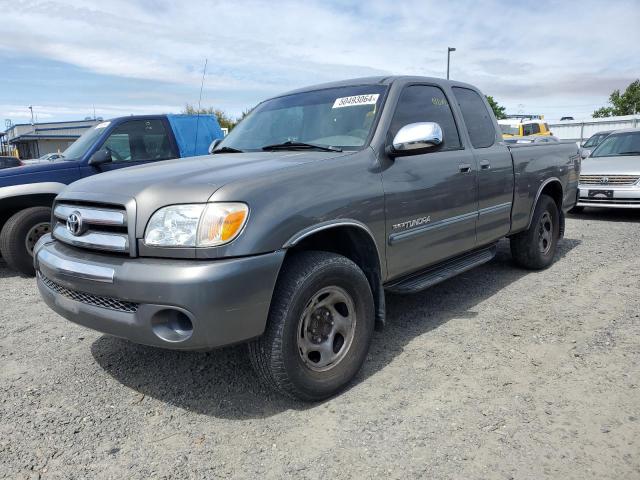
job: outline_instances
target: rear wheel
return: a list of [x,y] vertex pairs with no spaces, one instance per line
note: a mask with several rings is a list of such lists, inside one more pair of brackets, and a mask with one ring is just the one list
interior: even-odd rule
[[31,207],[18,212],[8,219],[0,233],[0,252],[9,267],[27,276],[33,276],[35,272],[33,265],[33,249],[37,241],[45,234],[50,232],[51,209],[47,207]]
[[537,270],[546,268],[553,262],[560,234],[558,208],[553,199],[546,195],[541,195],[536,206],[529,229],[511,237],[510,242],[512,256],[519,265],[529,269]]
[[265,333],[249,345],[250,358],[261,379],[272,387],[290,397],[310,401],[322,400],[342,390],[358,372],[365,360],[374,328],[374,301],[369,284],[364,274],[357,265],[345,257],[331,253],[314,251],[294,254],[284,265],[276,286]]

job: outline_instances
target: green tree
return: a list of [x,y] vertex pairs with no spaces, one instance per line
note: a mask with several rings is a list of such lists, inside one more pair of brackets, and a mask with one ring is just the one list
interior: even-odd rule
[[229,115],[224,111],[220,109],[216,109],[212,107],[203,107],[199,109],[190,104],[187,103],[182,113],[187,114],[202,114],[215,115],[217,119],[219,124],[221,128],[226,128],[231,131],[238,121]]
[[486,96],[487,100],[491,107],[497,119],[504,119],[506,118],[505,107],[499,105],[497,101],[491,96]]
[[603,117],[626,115],[629,115],[640,112],[640,79],[638,79],[629,84],[622,94],[619,89],[614,90],[609,97],[610,106],[602,107],[594,111],[592,116],[596,118]]

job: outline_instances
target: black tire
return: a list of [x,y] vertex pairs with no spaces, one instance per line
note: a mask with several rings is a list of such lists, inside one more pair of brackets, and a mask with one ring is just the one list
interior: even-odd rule
[[579,206],[574,206],[573,208],[569,210],[569,213],[574,214],[579,214],[583,212],[584,208],[585,207]]
[[559,215],[557,206],[553,199],[546,195],[541,195],[536,206],[529,229],[510,238],[511,255],[517,264],[527,269],[538,270],[546,268],[552,263],[556,252],[560,232],[559,223]]
[[35,276],[35,271],[33,265],[32,248],[39,237],[50,231],[51,209],[47,207],[40,206],[27,208],[16,213],[7,220],[0,233],[0,251],[4,260],[10,268],[27,276]]
[[[342,256],[326,252],[308,251],[293,254],[286,259],[276,285],[272,301],[266,329],[263,335],[249,344],[249,356],[256,371],[263,382],[289,397],[307,401],[318,401],[329,397],[344,389],[359,371],[366,358],[374,329],[375,320],[373,296],[368,282],[362,270],[352,261]],[[314,308],[310,306],[312,301],[325,294],[316,295],[328,289],[343,293],[349,296],[356,320],[349,336],[343,338],[343,342],[336,353],[335,339],[339,339],[338,334],[334,334],[334,341],[328,343],[333,353],[329,352],[327,357],[338,354],[343,356],[324,371],[316,371],[312,359],[313,351],[305,355],[300,344],[306,334],[308,343],[320,338],[304,328],[306,319],[318,318],[315,314],[325,307]],[[337,307],[330,316],[332,326]],[[302,317],[305,312],[313,313]],[[320,300],[319,305],[328,300]],[[350,338],[348,346],[345,338]]]

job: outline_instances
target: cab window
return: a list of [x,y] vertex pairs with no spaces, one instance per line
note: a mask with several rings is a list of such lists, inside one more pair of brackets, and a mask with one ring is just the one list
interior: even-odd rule
[[169,137],[162,120],[133,120],[125,122],[117,127],[104,142],[103,147],[110,150],[113,162],[127,162],[146,161],[170,159],[175,157],[171,147]]
[[443,130],[443,142],[439,150],[454,150],[462,148],[454,118],[448,101],[442,90],[436,86],[412,85],[405,88],[402,92],[395,111],[390,128],[390,135],[393,139],[398,131],[407,124],[422,122],[437,122]]

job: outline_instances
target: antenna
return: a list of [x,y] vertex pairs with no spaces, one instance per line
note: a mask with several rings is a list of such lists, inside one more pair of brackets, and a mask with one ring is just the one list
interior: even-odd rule
[[201,106],[201,102],[205,77],[206,73],[207,63],[208,60],[205,57],[205,61],[203,70],[203,74],[202,78],[199,98],[198,105],[197,114],[196,129],[194,145],[194,150],[193,155],[195,156],[196,154],[198,135],[199,119]]

